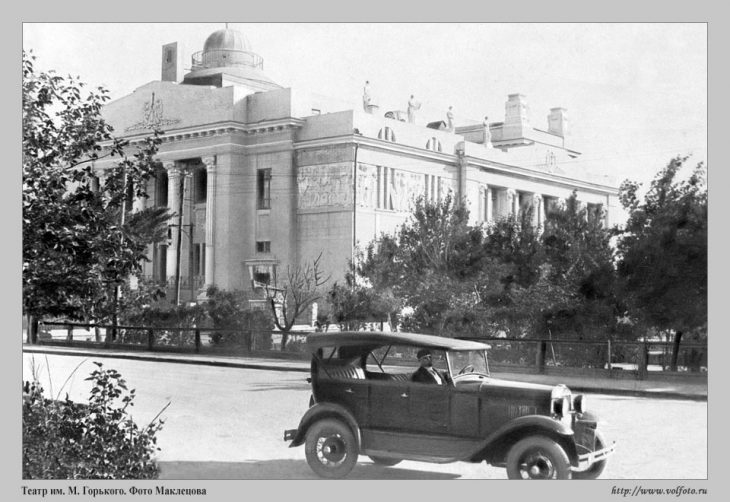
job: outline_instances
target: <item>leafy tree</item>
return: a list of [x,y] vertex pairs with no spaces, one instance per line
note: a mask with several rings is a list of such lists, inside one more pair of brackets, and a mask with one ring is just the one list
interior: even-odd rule
[[357,271],[377,289],[401,300],[403,305],[412,309],[412,314],[402,321],[404,329],[443,334],[453,333],[457,326],[463,327],[466,312],[479,310],[485,284],[495,284],[494,278],[485,269],[488,259],[483,246],[484,235],[480,227],[470,226],[468,222],[468,209],[449,195],[439,202],[429,202],[420,197],[415,201],[414,211],[410,219],[400,227],[394,235],[383,235],[379,241],[368,246]]
[[345,284],[334,283],[327,296],[328,302],[331,308],[330,320],[339,324],[341,330],[359,330],[368,322],[383,322],[387,319],[390,324],[395,319],[400,309],[400,303],[389,291],[381,292],[372,287],[358,283],[352,270],[345,275]]
[[[33,327],[41,315],[81,319],[92,314],[103,316],[109,312],[113,301],[112,288],[121,283],[132,273],[140,271],[147,245],[159,237],[159,225],[169,217],[163,210],[149,209],[133,216],[121,224],[123,210],[131,209],[127,203],[128,196],[145,197],[146,182],[152,176],[159,139],[156,134],[146,139],[133,156],[126,153],[127,143],[112,136],[112,128],[101,117],[101,108],[110,97],[102,87],[86,92],[78,78],[57,76],[54,72],[36,73],[33,67],[34,56],[23,53],[22,109],[23,149],[23,311],[34,318]],[[103,185],[97,189],[94,185],[98,181],[92,169],[94,160],[112,156],[120,157],[117,165],[107,171]],[[102,142],[110,145],[109,152],[102,153]]]
[[704,328],[707,322],[707,195],[705,166],[701,163],[696,166],[689,177],[682,179],[680,173],[688,157],[676,157],[655,177],[643,199],[639,195],[640,184],[628,181],[623,182],[620,191],[620,201],[630,215],[618,242],[618,272],[623,279],[633,305],[642,312],[649,324],[661,330],[675,330],[672,369],[676,368],[679,345],[684,332]]
[[266,285],[265,290],[271,313],[276,327],[282,332],[281,351],[285,350],[289,334],[299,317],[313,304],[323,296],[321,287],[329,280],[329,276],[325,277],[320,267],[321,254],[314,261],[291,267],[287,267],[285,283],[282,288],[278,288],[274,285]]
[[503,283],[508,287],[513,284],[522,287],[527,287],[536,283],[540,276],[540,268],[545,260],[545,256],[539,230],[532,223],[532,210],[528,209],[519,216],[512,215],[498,219],[487,226],[484,247],[487,254],[491,257],[505,264],[511,265],[509,273],[502,278]]

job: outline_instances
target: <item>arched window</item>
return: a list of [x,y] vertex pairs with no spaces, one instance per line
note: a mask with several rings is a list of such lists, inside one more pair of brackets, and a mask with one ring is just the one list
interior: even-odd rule
[[396,141],[395,135],[393,131],[390,127],[386,127],[382,129],[381,129],[378,134],[378,139],[383,139],[387,141],[393,142],[397,142]]
[[433,137],[427,142],[426,149],[438,152],[442,152],[442,147],[440,141],[438,140],[434,137]]

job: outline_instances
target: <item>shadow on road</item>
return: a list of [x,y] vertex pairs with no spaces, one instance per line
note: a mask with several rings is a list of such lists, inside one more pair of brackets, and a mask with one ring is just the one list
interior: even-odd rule
[[[279,460],[270,460],[238,462],[230,462],[166,461],[159,462],[160,475],[158,479],[177,480],[193,480],[197,479],[212,480],[222,480],[251,479],[257,480],[276,479],[319,479],[308,466],[305,460],[281,459]],[[404,480],[427,479],[455,479],[460,475],[450,473],[426,472],[396,467],[383,467],[368,463],[358,463],[346,479],[393,479]]]
[[248,389],[246,390],[253,391],[287,390],[294,390],[298,391],[311,390],[311,385],[304,380],[301,382],[277,382],[255,383],[249,384]]

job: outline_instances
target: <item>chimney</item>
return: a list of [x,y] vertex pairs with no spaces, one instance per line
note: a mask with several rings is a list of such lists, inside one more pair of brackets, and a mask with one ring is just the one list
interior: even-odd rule
[[565,138],[568,133],[568,125],[567,110],[563,108],[560,107],[556,108],[551,108],[550,113],[548,116],[548,132]]
[[503,128],[503,139],[524,138],[529,128],[529,109],[525,95],[520,94],[510,94],[506,103],[505,110],[506,110]]
[[183,78],[184,67],[183,62],[183,53],[182,46],[177,42],[162,45],[161,79],[163,81],[176,82],[181,82]]

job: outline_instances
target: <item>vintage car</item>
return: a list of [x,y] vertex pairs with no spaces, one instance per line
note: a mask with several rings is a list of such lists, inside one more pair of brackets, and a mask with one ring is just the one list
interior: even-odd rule
[[[284,431],[284,438],[292,448],[304,444],[307,462],[316,474],[325,478],[342,478],[352,470],[360,454],[367,455],[376,465],[393,466],[403,459],[439,463],[460,461],[482,462],[506,468],[509,479],[595,479],[601,474],[616,445],[609,445],[597,430],[597,417],[586,410],[586,399],[581,395],[573,395],[565,385],[552,386],[501,380],[490,376],[487,355],[488,344],[421,334],[372,332],[311,333],[306,340],[312,354],[311,371],[312,398],[298,428]],[[413,376],[420,367],[416,355],[423,356],[420,365],[430,366],[440,374],[441,384],[415,382]]]

